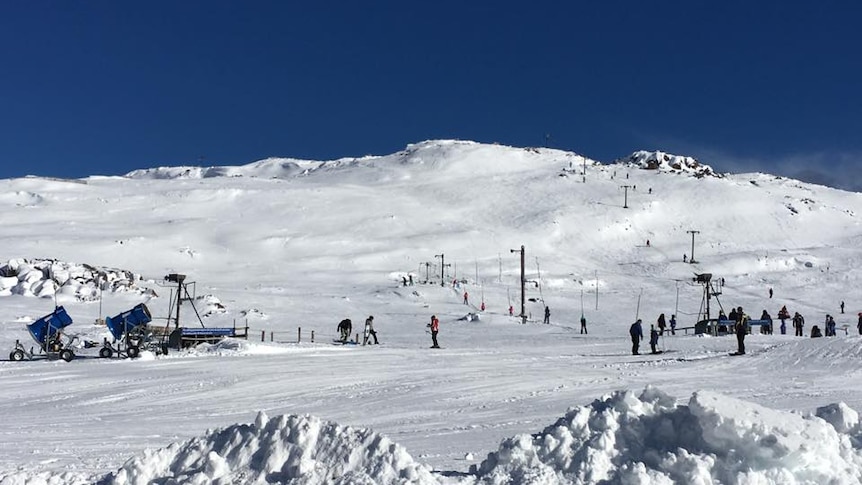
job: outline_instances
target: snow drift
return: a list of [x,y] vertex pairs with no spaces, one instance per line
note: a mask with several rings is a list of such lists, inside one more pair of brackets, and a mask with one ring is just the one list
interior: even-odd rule
[[859,452],[859,422],[857,413],[841,404],[819,408],[816,414],[824,418],[774,410],[710,392],[696,392],[686,405],[677,405],[675,399],[654,388],[647,388],[638,397],[632,391],[620,391],[572,411],[537,435],[520,435],[504,441],[497,452],[490,454],[475,470],[482,484],[543,483],[707,484],[716,483],[799,484],[858,483],[862,476],[862,457]]
[[484,484],[618,483],[631,484],[703,484],[720,483],[795,484],[858,483],[862,474],[859,414],[842,403],[825,406],[810,415],[775,410],[711,392],[696,392],[685,405],[678,405],[675,398],[649,386],[643,392],[619,391],[571,411],[537,435],[519,435],[503,441],[498,450],[472,469],[470,476],[454,478],[432,472],[429,467],[415,461],[404,448],[367,429],[354,429],[308,416],[269,417],[260,412],[254,424],[234,425],[189,441],[146,453],[132,459],[100,482],[107,485],[130,485],[152,483],[239,483],[350,484],[439,483],[443,481]]

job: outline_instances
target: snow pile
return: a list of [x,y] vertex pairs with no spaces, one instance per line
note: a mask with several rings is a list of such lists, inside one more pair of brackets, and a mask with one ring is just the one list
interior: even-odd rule
[[261,411],[253,424],[235,425],[214,431],[202,437],[154,451],[149,450],[125,463],[119,470],[99,482],[105,485],[164,483],[196,483],[229,484],[235,483],[356,484],[437,483],[428,467],[415,462],[403,448],[384,437],[367,429],[356,429],[322,421],[312,416],[278,416],[270,419]]
[[53,259],[11,259],[0,267],[0,296],[18,295],[42,297],[52,297],[56,294],[68,295],[79,301],[98,300],[101,291],[118,292],[134,292],[145,294],[151,290],[136,287],[136,281],[141,280],[140,275],[124,270],[58,261]]
[[648,151],[636,151],[630,156],[616,160],[614,163],[628,163],[647,170],[673,171],[690,173],[698,177],[711,176],[721,177],[708,165],[702,164],[695,159],[691,157],[673,155],[659,151],[650,152]]
[[136,170],[126,174],[125,178],[138,179],[198,179],[218,177],[238,177],[275,178],[288,178],[304,172],[303,165],[310,163],[305,161],[281,158],[269,158],[241,166],[219,166],[199,167],[195,166],[161,167]]
[[555,483],[692,484],[729,483],[789,484],[858,483],[862,473],[862,457],[857,449],[860,433],[858,415],[842,403],[818,409],[816,417],[772,410],[750,403],[708,392],[696,392],[686,405],[677,405],[674,398],[648,386],[638,397],[630,391],[620,391],[567,413],[563,418],[537,435],[520,435],[504,441],[497,452],[491,454],[473,471],[483,484],[534,483]]

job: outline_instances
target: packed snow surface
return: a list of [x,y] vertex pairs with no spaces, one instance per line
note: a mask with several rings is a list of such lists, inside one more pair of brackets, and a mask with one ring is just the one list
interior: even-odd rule
[[[641,152],[607,165],[561,150],[510,147],[449,140],[417,143],[396,154],[325,161],[270,159],[238,167],[166,167],[140,170],[123,177],[94,177],[71,181],[31,177],[0,181],[0,242],[0,348],[34,347],[25,326],[62,304],[75,322],[66,329],[77,357],[71,362],[47,359],[35,349],[33,361],[0,361],[0,484],[179,483],[369,483],[513,484],[540,483],[861,484],[859,410],[862,406],[862,336],[856,327],[862,274],[862,195],[763,174],[717,174],[700,161],[659,152]],[[183,327],[248,327],[248,336],[161,355],[146,351],[138,359],[98,358],[99,346],[112,337],[101,321],[145,301],[157,327],[169,324],[176,312],[177,288],[166,275],[188,275],[180,309]],[[786,321],[787,334],[754,332],[745,339],[746,355],[729,356],[738,346],[733,335],[695,335],[693,327],[709,305],[712,316],[738,306],[755,319],[765,310],[775,319],[782,306],[806,316],[801,338]],[[676,333],[661,335],[654,355],[645,340],[633,356],[627,328],[637,318],[643,319],[646,334],[661,313],[678,316]],[[836,337],[808,338],[829,313],[839,323]],[[364,322],[372,314],[380,345],[361,345]],[[354,323],[348,343],[337,342],[337,323],[347,317]],[[439,316],[441,349],[431,349],[430,315]],[[524,247],[525,319],[521,319],[521,248]],[[551,322],[541,322],[547,304]],[[697,280],[708,273],[710,287]]]

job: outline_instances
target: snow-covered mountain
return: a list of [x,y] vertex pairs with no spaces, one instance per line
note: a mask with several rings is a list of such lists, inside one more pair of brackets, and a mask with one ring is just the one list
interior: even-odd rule
[[[853,385],[862,338],[850,335],[862,306],[855,291],[860,282],[862,195],[762,173],[722,174],[691,158],[642,151],[611,163],[600,163],[569,151],[438,140],[418,143],[391,155],[316,161],[272,158],[237,167],[163,167],[135,171],[122,177],[93,177],[72,181],[32,177],[0,181],[0,262],[8,262],[0,280],[0,349],[30,339],[23,325],[64,304],[81,343],[111,337],[96,321],[146,301],[156,321],[164,323],[173,302],[168,273],[187,274],[196,295],[219,311],[203,311],[206,326],[248,325],[253,339],[130,361],[99,359],[84,346],[75,362],[0,362],[1,415],[0,483],[82,483],[111,474],[112,483],[138,483],[135,477],[227,483],[251,476],[281,483],[317,483],[345,476],[343,483],[530,483],[531,474],[554,482],[595,483],[608,478],[648,484],[702,478],[780,483],[813,483],[859,473],[858,427],[852,410],[862,408],[862,386]],[[639,317],[649,326],[660,313],[677,314],[680,328],[692,326],[704,310],[704,287],[693,279],[706,272],[725,282],[711,308],[741,306],[754,317],[787,306],[807,317],[806,331],[830,312],[849,332],[830,339],[797,339],[787,335],[751,335],[750,356],[730,358],[733,338],[694,337],[690,331],[663,337],[664,356],[631,356],[628,326]],[[698,395],[699,427],[724,419],[735,422],[721,446],[743,446],[763,454],[739,467],[738,456],[715,456],[717,434],[668,435],[668,445],[686,450],[632,449],[625,439],[655,434],[687,414],[646,384],[679,396]],[[822,470],[788,465],[799,442],[768,440],[770,433],[801,432],[833,452]],[[338,321],[350,317],[357,332],[370,314],[383,344],[377,347],[331,345]],[[602,410],[609,406],[633,422],[594,434],[577,423],[610,420]],[[789,411],[813,414],[823,406],[840,414],[829,427],[783,416]],[[571,450],[555,449],[553,422],[570,418]],[[432,313],[440,317],[442,350],[429,351],[426,326]],[[520,248],[524,247],[527,325],[520,325]],[[605,473],[575,478],[591,459],[603,462]],[[551,325],[539,324],[545,305],[551,309]],[[581,314],[589,321],[590,334],[578,333]],[[521,434],[541,432],[541,444]],[[96,274],[124,283],[107,286]],[[747,412],[732,414],[738,398]],[[570,415],[566,409],[590,404],[601,401]],[[185,308],[186,325],[198,325]],[[591,451],[593,437],[605,444]]]

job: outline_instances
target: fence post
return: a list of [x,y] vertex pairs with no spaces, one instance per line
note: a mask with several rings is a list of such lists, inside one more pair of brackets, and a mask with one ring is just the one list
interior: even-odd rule
[[298,332],[297,343],[300,343],[301,341],[301,327],[298,327]]

